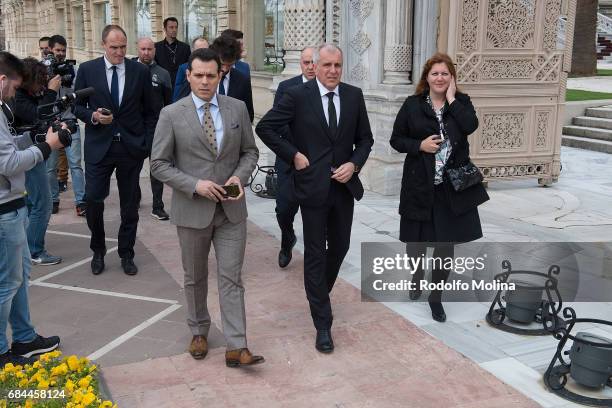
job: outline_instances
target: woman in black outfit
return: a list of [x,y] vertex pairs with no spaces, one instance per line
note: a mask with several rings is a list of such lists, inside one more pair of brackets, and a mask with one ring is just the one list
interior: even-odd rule
[[[478,128],[478,119],[469,96],[458,91],[456,85],[456,73],[452,60],[445,54],[437,53],[426,62],[415,94],[407,98],[397,115],[390,140],[391,146],[400,153],[406,153],[402,180],[399,212],[401,216],[400,227],[400,240],[407,243],[434,243],[434,257],[443,259],[454,256],[454,243],[468,242],[483,237],[477,206],[489,199],[483,185],[479,183],[460,192],[454,190],[445,169],[460,167],[469,162],[469,145],[467,137]],[[441,301],[441,290],[433,290],[428,299],[434,321],[445,322],[446,316]],[[451,271],[433,267],[432,282],[445,282]],[[412,280],[417,283],[425,276],[422,269],[415,272]],[[418,289],[409,293],[412,300],[419,298],[422,290]],[[423,255],[428,245],[422,244],[414,257]]]

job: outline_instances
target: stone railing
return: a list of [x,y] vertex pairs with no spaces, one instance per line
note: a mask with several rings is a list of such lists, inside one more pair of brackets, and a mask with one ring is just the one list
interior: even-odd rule
[[608,17],[604,14],[598,13],[598,32],[601,33],[612,34],[612,18]]

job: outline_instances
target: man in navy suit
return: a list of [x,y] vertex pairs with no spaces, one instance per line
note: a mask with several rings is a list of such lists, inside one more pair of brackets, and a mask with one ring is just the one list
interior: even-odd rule
[[109,194],[111,174],[115,171],[119,191],[121,212],[121,223],[118,236],[118,252],[124,272],[129,275],[135,275],[138,270],[133,261],[138,218],[138,201],[136,193],[139,187],[139,174],[150,149],[157,119],[151,101],[152,87],[148,68],[144,65],[125,58],[127,37],[123,29],[116,25],[107,25],[102,32],[102,42],[105,52],[103,56],[80,65],[75,85],[75,91],[92,86],[96,90],[95,94],[78,102],[75,106],[75,116],[86,124],[84,150],[86,169],[86,196],[88,201],[87,224],[91,231],[90,247],[94,253],[91,263],[92,274],[98,275],[104,270],[104,256],[106,252],[103,214],[104,210],[104,200]]
[[[176,76],[176,79],[173,85],[173,89],[172,104],[182,98],[179,96],[181,95],[187,96],[190,92],[190,86],[187,80],[186,71],[188,67],[188,61],[179,66]],[[209,48],[209,44],[207,39],[203,36],[199,36],[194,39],[191,44],[192,52],[198,49]]]
[[[289,264],[292,258],[292,250],[297,241],[293,227],[293,222],[299,206],[288,183],[291,170],[291,164],[287,163],[277,156],[275,162],[275,167],[277,174],[278,186],[276,198],[276,207],[275,209],[278,223],[282,233],[281,246],[278,257],[279,267],[284,268]],[[274,100],[274,107],[278,104],[287,89],[304,83],[315,78],[315,66],[313,60],[314,47],[307,47],[302,50],[300,60],[300,66],[302,74],[286,80],[279,83]],[[291,136],[288,126],[282,134],[282,136],[290,140]]]
[[[304,244],[304,282],[313,322],[317,331],[315,346],[321,353],[331,353],[334,349],[331,331],[333,317],[329,294],[332,290],[344,258],[349,248],[354,205],[354,201],[363,198],[364,190],[358,174],[368,157],[374,141],[370,126],[363,94],[359,88],[340,82],[343,60],[342,50],[333,44],[324,44],[318,48],[314,55],[316,66],[316,78],[287,90],[280,101],[259,121],[255,130],[264,143],[287,163],[292,163],[290,185],[300,206],[303,222]],[[291,139],[282,138],[282,131],[287,126],[291,130]]]

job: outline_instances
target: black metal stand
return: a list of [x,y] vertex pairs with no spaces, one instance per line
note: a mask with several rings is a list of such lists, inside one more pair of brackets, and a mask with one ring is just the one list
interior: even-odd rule
[[[577,393],[566,388],[571,367],[571,362],[566,362],[563,358],[563,354],[568,355],[569,351],[563,351],[568,339],[576,341],[575,336],[571,335],[571,331],[576,323],[592,323],[612,326],[612,322],[598,319],[577,318],[574,309],[570,307],[566,307],[563,311],[563,315],[566,319],[567,327],[559,327],[554,330],[553,335],[559,342],[556,352],[549,366],[544,374],[544,382],[548,390],[565,399],[576,403],[590,406],[607,407],[612,407],[612,399],[608,398],[597,398],[584,396]],[[612,348],[612,344],[605,345],[600,343],[594,343],[584,339],[580,339],[579,342],[593,346],[607,348]],[[612,376],[607,383],[606,387],[612,387]]]
[[[509,325],[506,318],[506,309],[505,300],[503,294],[504,290],[499,289],[486,316],[486,320],[491,326],[500,330],[516,334],[533,336],[550,335],[555,328],[565,327],[565,322],[557,316],[562,309],[562,300],[557,287],[558,281],[553,275],[558,275],[561,269],[556,265],[552,265],[549,269],[547,274],[532,271],[512,270],[511,264],[507,259],[502,262],[503,272],[495,276],[495,279],[503,283],[507,283],[510,276],[524,275],[538,276],[546,280],[543,287],[534,287],[534,289],[545,291],[546,296],[536,314],[534,322],[543,324],[543,328],[535,329],[530,329]],[[553,291],[556,295],[553,299]]]
[[[262,166],[256,165],[255,171],[251,176],[249,183],[246,185],[258,196],[264,198],[273,199],[276,197],[278,190],[277,174],[274,166]],[[254,183],[256,178],[260,172],[264,173],[266,175],[264,184],[258,183]]]

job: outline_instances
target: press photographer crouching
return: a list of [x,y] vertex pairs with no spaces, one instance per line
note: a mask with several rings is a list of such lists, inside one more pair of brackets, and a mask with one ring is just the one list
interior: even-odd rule
[[[57,75],[48,80],[47,69],[45,65],[33,58],[27,58],[23,60],[24,66],[24,73],[23,82],[16,92],[14,105],[15,121],[15,127],[20,134],[28,130],[32,132],[34,144],[40,140],[34,140],[34,135],[44,133],[44,129],[38,130],[39,117],[39,105],[53,103],[56,99],[61,83],[61,77]],[[42,160],[26,172],[27,205],[29,210],[29,224],[27,230],[28,245],[33,263],[39,265],[53,265],[61,262],[62,258],[48,253],[45,248],[45,236],[52,209],[52,200],[49,186],[46,163]],[[47,111],[42,113],[51,113],[51,108]],[[50,156],[45,155],[45,160]]]
[[[13,97],[24,76],[24,63],[8,52],[0,52],[0,245],[0,368],[10,362],[14,364],[32,363],[34,355],[53,350],[59,346],[60,340],[57,336],[46,338],[37,334],[30,320],[28,293],[28,284],[31,266],[30,255],[26,236],[27,214],[25,199],[25,180],[27,171],[44,162],[51,152],[62,147],[58,133],[48,130],[46,134],[46,141],[34,144],[29,136],[17,136],[9,126],[14,120],[12,111],[5,103]],[[9,321],[11,325],[13,342],[9,351],[6,329]]]
[[[49,40],[49,45],[51,52],[43,62],[47,65],[49,79],[59,74],[61,78],[61,85],[57,96],[58,100],[74,92],[73,87],[75,76],[74,66],[76,61],[66,59],[67,41],[62,35],[52,35]],[[77,125],[75,131],[72,135],[72,145],[64,149],[72,181],[72,187],[74,195],[74,203],[77,216],[86,216],[85,181],[83,169],[81,162],[81,138],[79,129]],[[60,151],[51,154],[46,164],[49,183],[52,199],[52,213],[57,213],[59,209],[60,193],[57,168]],[[60,115],[61,121],[72,121],[76,122],[76,118],[69,106]]]

